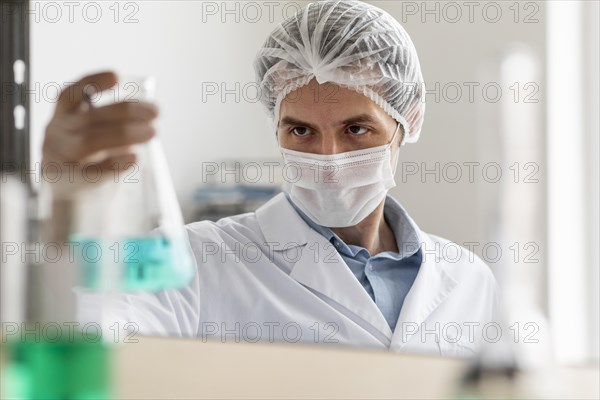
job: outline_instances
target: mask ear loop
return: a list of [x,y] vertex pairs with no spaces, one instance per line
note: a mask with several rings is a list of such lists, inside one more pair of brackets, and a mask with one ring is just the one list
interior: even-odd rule
[[[397,151],[396,158],[394,161],[394,165],[392,168],[392,175],[395,175],[396,170],[399,157],[399,146]],[[392,139],[389,144],[390,148],[390,156],[391,154],[391,147],[394,142],[394,141],[400,125],[400,122],[397,122],[397,126],[392,138]],[[400,145],[403,145],[404,143],[404,136],[402,142]]]
[[391,140],[389,144],[391,146],[393,144],[398,131],[398,129],[400,125],[399,121],[398,123],[397,121],[397,125]]

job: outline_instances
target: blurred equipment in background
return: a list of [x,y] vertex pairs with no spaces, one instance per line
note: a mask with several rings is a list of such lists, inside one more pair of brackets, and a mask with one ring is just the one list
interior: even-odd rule
[[190,222],[204,220],[216,221],[224,217],[255,211],[259,207],[280,192],[284,174],[283,163],[280,159],[250,159],[246,160],[224,160],[208,164],[215,168],[206,168],[205,175],[207,184],[197,189],[194,195],[194,205],[192,218]]
[[2,249],[2,260],[0,271],[0,317],[2,341],[0,351],[2,355],[0,398],[6,399],[76,399],[111,398],[110,368],[111,352],[109,346],[101,341],[101,331],[90,325],[82,326],[76,322],[75,299],[72,291],[77,279],[76,271],[63,255],[69,251],[58,243],[26,239],[32,236],[32,224],[28,224],[27,201],[26,185],[11,176],[1,175],[2,189],[0,193],[0,234]]

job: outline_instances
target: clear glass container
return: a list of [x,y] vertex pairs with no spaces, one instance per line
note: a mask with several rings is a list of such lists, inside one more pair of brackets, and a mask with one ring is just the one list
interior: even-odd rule
[[[165,155],[158,134],[148,142],[128,149],[136,154],[136,161],[123,172],[116,165],[112,176],[102,177],[101,181],[78,194],[76,204],[75,223],[70,237],[80,269],[82,287],[99,290],[154,291],[183,287],[189,283],[195,272],[195,266]],[[114,87],[89,98],[90,107],[103,107],[116,102],[129,101],[153,101],[156,84],[154,78],[124,78]],[[122,149],[113,150],[117,155]]]
[[44,254],[43,249],[54,244],[28,240],[36,237],[36,226],[27,212],[27,205],[31,200],[25,185],[9,176],[2,176],[2,189],[0,193],[0,236],[7,250],[0,265],[0,338],[0,399],[109,399],[112,395],[111,366],[113,362],[111,348],[97,336],[84,333],[80,325],[75,323],[74,298],[71,289],[74,274],[72,267],[66,259],[49,260]]

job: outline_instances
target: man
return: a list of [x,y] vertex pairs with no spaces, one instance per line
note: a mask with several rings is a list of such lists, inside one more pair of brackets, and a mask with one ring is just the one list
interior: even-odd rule
[[[285,183],[284,191],[254,212],[222,219],[216,223],[205,221],[186,226],[197,267],[196,277],[186,288],[161,292],[116,295],[105,322],[134,322],[142,333],[220,339],[226,341],[278,341],[351,345],[459,356],[473,355],[482,340],[482,328],[494,319],[499,289],[490,270],[477,256],[447,240],[421,231],[399,203],[386,193],[392,187],[401,144],[415,142],[420,134],[424,113],[422,79],[418,57],[409,36],[395,19],[376,7],[357,1],[324,1],[312,3],[277,27],[269,36],[254,63],[263,103],[271,116],[284,161],[296,168],[297,175]],[[44,162],[84,161],[101,153],[100,168],[111,169],[114,163],[134,160],[131,154],[112,155],[111,150],[146,141],[155,134],[151,125],[158,112],[152,103],[118,104],[89,110],[83,109],[81,89],[72,96],[62,95],[48,129],[44,146]],[[97,295],[79,294],[82,320],[96,319]],[[77,87],[93,82],[103,90],[115,84],[115,75],[107,73],[85,77]],[[58,188],[54,206],[58,212],[69,209],[69,192]]]

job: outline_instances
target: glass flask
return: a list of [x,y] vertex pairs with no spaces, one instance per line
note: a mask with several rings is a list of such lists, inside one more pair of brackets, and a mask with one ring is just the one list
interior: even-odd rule
[[94,329],[88,332],[76,323],[74,298],[71,290],[75,275],[72,266],[65,259],[44,257],[43,249],[55,244],[37,241],[38,231],[37,226],[28,214],[28,204],[32,203],[25,185],[12,177],[2,176],[2,189],[0,193],[0,237],[5,249],[0,266],[0,322],[2,339],[0,343],[0,399],[107,399],[112,397],[111,367],[113,362],[112,352],[107,343],[102,342]]
[[[83,174],[88,188],[79,191],[75,205],[75,223],[70,237],[80,269],[82,287],[98,290],[153,291],[183,287],[189,283],[195,273],[195,266],[165,155],[158,135],[147,142],[124,150],[135,152],[136,160],[122,172],[117,164],[110,175],[98,177],[94,172]],[[112,88],[89,97],[88,102],[91,107],[103,107],[116,102],[154,101],[155,81],[152,77],[120,79],[118,84]],[[111,155],[117,155],[125,149],[115,149]]]

